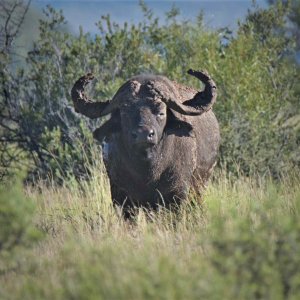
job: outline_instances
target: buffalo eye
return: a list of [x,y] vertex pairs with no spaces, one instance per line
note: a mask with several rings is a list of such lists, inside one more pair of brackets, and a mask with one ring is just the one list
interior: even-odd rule
[[164,112],[159,112],[157,115],[157,116],[162,118],[163,116],[164,118],[165,114]]

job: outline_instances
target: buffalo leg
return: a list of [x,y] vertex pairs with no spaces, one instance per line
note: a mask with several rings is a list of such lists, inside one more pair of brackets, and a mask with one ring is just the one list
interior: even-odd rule
[[128,196],[127,196],[126,192],[117,187],[116,185],[111,183],[111,193],[113,205],[117,208],[121,208],[123,217],[126,219],[128,219],[132,217],[134,213],[134,206],[132,202]]

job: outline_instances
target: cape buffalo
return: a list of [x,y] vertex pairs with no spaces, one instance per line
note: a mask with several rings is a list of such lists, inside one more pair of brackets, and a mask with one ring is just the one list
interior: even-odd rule
[[111,118],[99,128],[94,131],[94,137],[102,143],[104,161],[110,181],[113,204],[121,205],[126,213],[134,207],[148,207],[155,210],[159,205],[170,207],[186,199],[188,191],[192,187],[199,191],[206,185],[216,161],[220,139],[218,122],[212,110],[217,96],[215,83],[206,72],[190,70],[187,73],[202,81],[205,87],[203,91],[198,92],[192,88],[180,84],[162,76],[142,75],[131,78],[123,85],[119,89],[111,100],[103,102],[94,102],[88,99],[84,93],[84,86],[93,79],[93,74],[88,74],[82,77],[75,83],[71,93],[74,106],[76,111],[90,118],[98,118],[111,114]]

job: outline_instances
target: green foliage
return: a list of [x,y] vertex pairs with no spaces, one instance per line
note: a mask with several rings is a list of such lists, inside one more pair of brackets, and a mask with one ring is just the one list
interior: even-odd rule
[[272,4],[276,3],[281,5],[285,7],[288,11],[287,16],[289,22],[287,22],[285,27],[283,31],[284,31],[285,34],[294,36],[296,44],[296,48],[298,52],[298,56],[299,55],[300,45],[300,1],[298,0],[268,0],[269,3]]
[[[245,22],[240,24],[237,34],[233,36],[228,30],[210,31],[203,26],[200,15],[196,24],[189,21],[179,22],[176,18],[180,12],[174,7],[166,16],[165,22],[161,22],[142,1],[141,7],[145,17],[143,22],[136,25],[126,23],[122,25],[112,21],[109,16],[103,16],[98,23],[99,34],[92,36],[81,29],[77,37],[66,31],[66,23],[62,13],[48,6],[44,19],[40,21],[39,38],[27,57],[27,69],[13,74],[9,68],[9,58],[4,64],[1,87],[0,104],[5,113],[0,120],[3,137],[1,141],[2,169],[26,163],[32,174],[47,177],[50,173],[53,178],[59,180],[74,175],[78,178],[86,176],[83,153],[88,153],[91,142],[91,136],[89,132],[99,125],[99,121],[91,121],[73,112],[69,91],[76,79],[87,72],[93,72],[97,78],[90,90],[95,99],[102,100],[110,99],[125,80],[138,73],[152,73],[165,75],[173,79],[200,89],[197,82],[185,73],[189,68],[200,69],[207,69],[217,83],[219,97],[214,109],[220,122],[222,140],[219,163],[227,168],[229,172],[237,174],[241,172],[246,175],[271,173],[276,179],[283,173],[299,167],[300,108],[299,103],[299,68],[291,60],[290,55],[294,50],[294,36],[283,34],[290,11],[288,7],[279,3],[267,9],[255,9],[249,12]],[[13,148],[17,153],[12,155]]]
[[23,248],[32,246],[40,237],[40,233],[34,226],[33,220],[35,213],[35,206],[32,200],[25,196],[22,190],[21,184],[17,182],[14,187],[8,186],[9,187],[0,186],[0,262],[3,262],[3,259],[7,259],[13,255],[18,250]]
[[[300,245],[300,228],[298,222],[300,193],[296,190],[291,199],[287,194],[289,204],[283,201],[286,188],[293,188],[287,181],[277,187],[273,183],[269,182],[259,188],[265,188],[261,195],[258,188],[249,188],[248,184],[241,186],[237,185],[224,193],[222,201],[216,205],[216,200],[207,204],[213,208],[208,210],[211,214],[211,222],[209,226],[212,230],[209,234],[213,236],[213,249],[212,261],[216,270],[225,276],[225,284],[235,287],[227,292],[231,295],[240,299],[260,298],[285,299],[296,299],[300,291],[298,267],[300,263],[298,252]],[[242,202],[239,194],[243,189],[245,193]],[[230,221],[222,222],[223,217]]]

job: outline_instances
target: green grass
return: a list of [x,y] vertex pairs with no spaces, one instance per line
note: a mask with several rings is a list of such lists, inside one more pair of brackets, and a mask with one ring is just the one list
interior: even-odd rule
[[222,173],[210,184],[201,206],[191,195],[191,201],[182,206],[178,214],[173,214],[162,208],[157,214],[140,212],[133,222],[125,222],[111,206],[107,178],[100,172],[94,172],[92,181],[81,186],[74,185],[68,188],[39,185],[26,191],[27,196],[38,205],[33,222],[46,235],[39,242],[14,254],[14,267],[2,263],[0,277],[0,299],[299,299],[300,293],[300,183],[299,174],[291,174],[276,183],[267,178],[230,178]]

